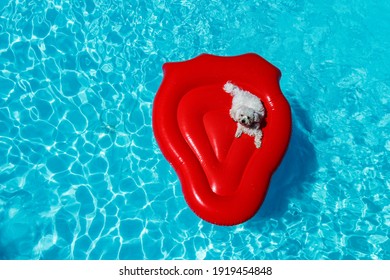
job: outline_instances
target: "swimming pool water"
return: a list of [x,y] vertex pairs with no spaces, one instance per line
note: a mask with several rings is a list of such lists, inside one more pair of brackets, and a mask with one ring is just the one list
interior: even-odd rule
[[[389,21],[390,5],[388,1],[294,1],[150,0],[24,1],[0,0],[0,259],[390,259],[390,138],[390,77],[387,70],[390,60]],[[162,63],[185,60],[205,52],[220,55],[233,55],[255,51],[282,70],[281,88],[292,106],[293,134],[286,157],[273,177],[267,198],[257,215],[246,223],[232,227],[219,227],[200,220],[189,209],[184,200],[177,175],[161,154],[152,133],[151,113],[154,96],[162,79]]]

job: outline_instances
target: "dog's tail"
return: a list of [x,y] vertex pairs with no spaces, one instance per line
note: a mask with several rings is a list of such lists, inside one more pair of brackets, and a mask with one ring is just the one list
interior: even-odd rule
[[227,81],[229,82],[226,82],[223,88],[225,92],[226,92],[232,95],[233,96],[238,92],[240,91],[240,88],[232,83],[230,82],[232,81]]

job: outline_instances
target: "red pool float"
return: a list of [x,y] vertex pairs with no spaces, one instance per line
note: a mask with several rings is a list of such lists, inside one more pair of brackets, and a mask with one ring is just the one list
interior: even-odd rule
[[[256,54],[247,54],[231,57],[225,57],[203,54],[188,61],[167,63],[163,65],[164,77],[161,85],[156,95],[153,107],[153,128],[155,136],[163,154],[173,166],[180,179],[184,196],[191,209],[201,218],[211,223],[222,225],[233,225],[241,223],[249,219],[257,212],[265,197],[271,177],[281,161],[289,143],[291,131],[291,114],[289,105],[279,88],[280,70]],[[251,92],[262,100],[266,111],[265,127],[263,129],[263,139],[261,148],[257,149],[253,142],[253,138],[247,135],[235,138],[236,124],[229,116],[232,97],[223,90],[223,85],[228,81],[232,81],[241,88]]]

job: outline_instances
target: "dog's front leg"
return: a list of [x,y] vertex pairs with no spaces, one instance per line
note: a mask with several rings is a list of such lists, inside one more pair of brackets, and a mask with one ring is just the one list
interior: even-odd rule
[[237,125],[237,129],[235,135],[236,138],[239,138],[242,134],[243,132],[240,124],[238,122]]
[[256,132],[255,137],[255,144],[256,148],[260,148],[262,143],[262,131],[260,130]]

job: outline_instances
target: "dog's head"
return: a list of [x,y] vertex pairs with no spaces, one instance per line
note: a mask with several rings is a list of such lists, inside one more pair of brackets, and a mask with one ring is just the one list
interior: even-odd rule
[[244,126],[250,128],[255,126],[255,125],[260,123],[262,117],[259,112],[256,111],[250,108],[243,106],[239,108],[235,112],[234,116],[234,120]]

